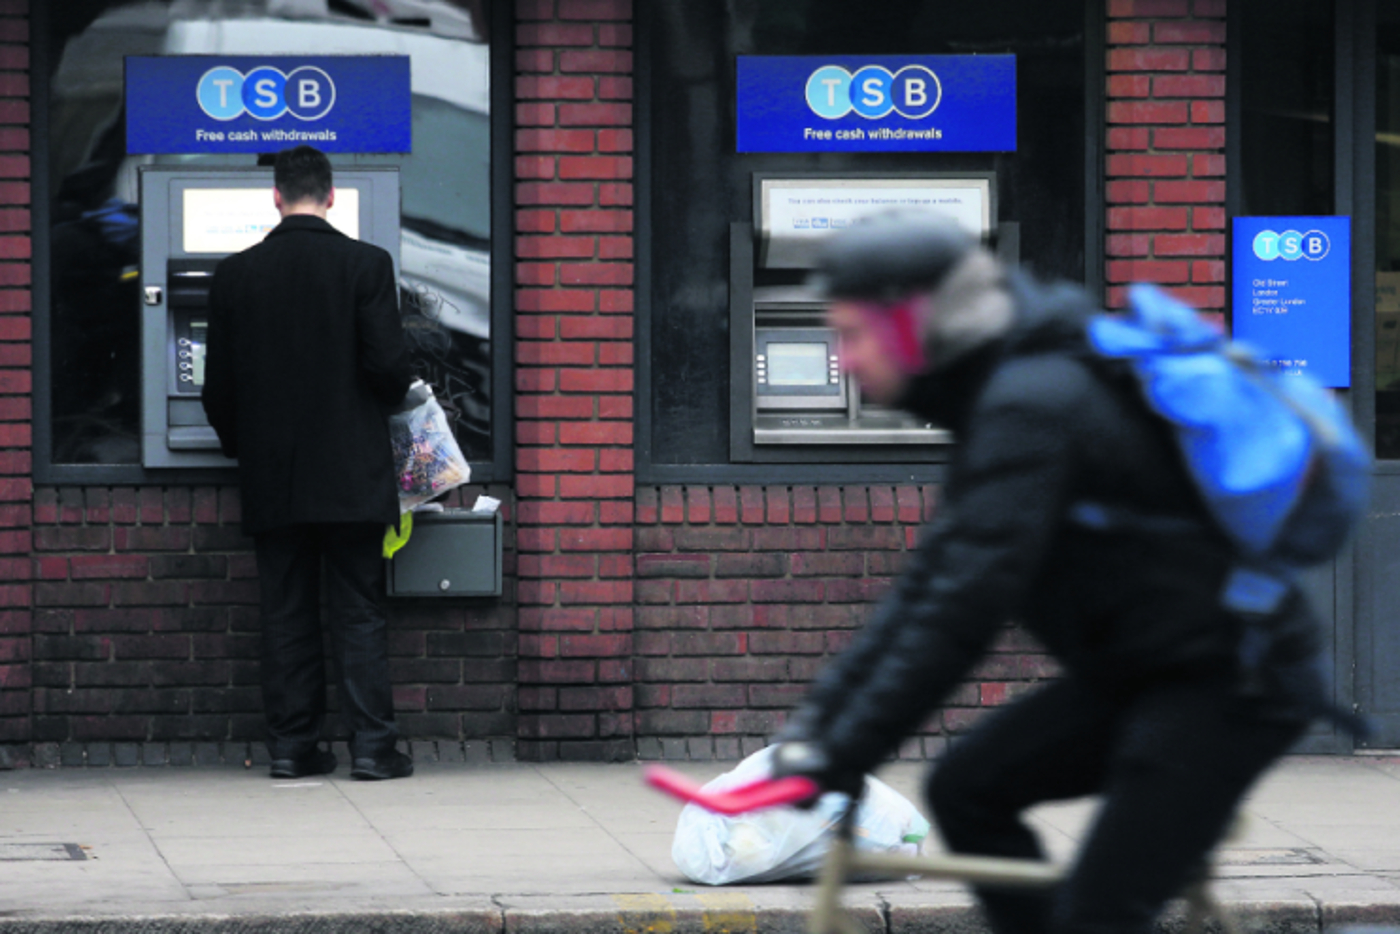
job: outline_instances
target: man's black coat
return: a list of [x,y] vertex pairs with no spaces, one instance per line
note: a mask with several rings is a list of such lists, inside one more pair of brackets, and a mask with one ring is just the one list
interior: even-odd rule
[[390,255],[381,248],[350,239],[320,217],[293,214],[285,218],[262,242],[219,263],[213,282],[203,405],[227,456],[238,458],[243,497],[243,531],[250,535],[292,524],[338,522],[393,522],[399,514],[386,412],[403,398],[411,380],[410,363],[397,308],[397,287]]
[[[1237,678],[1244,622],[1223,607],[1219,598],[1236,553],[1210,520],[1165,424],[1149,413],[1130,374],[1109,374],[1091,360],[1083,331],[1093,308],[1081,289],[1040,286],[1018,277],[1015,284],[1016,322],[1005,337],[915,381],[900,405],[954,431],[957,440],[942,501],[896,586],[846,652],[823,672],[789,724],[789,736],[817,739],[841,771],[857,775],[875,768],[963,678],[1009,620],[1019,620],[1064,667],[1066,675],[1092,684],[1102,696],[1123,698],[1155,685]],[[1268,672],[1307,661],[1319,651],[1317,622],[1296,591],[1273,622],[1264,667]],[[1082,502],[1101,502],[1187,531],[1153,532],[1150,522],[1109,532],[1089,530],[1069,520],[1069,507]]]

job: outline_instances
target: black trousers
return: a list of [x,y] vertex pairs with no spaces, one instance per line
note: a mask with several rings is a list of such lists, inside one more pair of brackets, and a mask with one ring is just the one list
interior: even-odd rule
[[1043,857],[1039,842],[1020,814],[1035,803],[1102,793],[1103,803],[1065,883],[1045,894],[978,889],[988,919],[997,934],[1146,934],[1165,903],[1177,895],[1203,866],[1202,860],[1227,831],[1236,807],[1255,779],[1302,734],[1307,722],[1267,703],[1239,697],[1227,682],[1164,686],[1143,691],[1128,699],[1109,697],[1073,679],[1065,679],[998,711],[952,747],[928,778],[927,798],[945,842],[953,851],[1031,859]]
[[384,610],[383,525],[355,523],[293,525],[254,536],[259,578],[262,634],[261,679],[271,758],[300,757],[313,749],[321,736],[326,707],[326,680],[321,621],[322,584],[323,578],[326,616],[340,679],[339,703],[352,736],[350,744],[352,757],[379,757],[394,749],[397,738],[388,661],[387,621]]

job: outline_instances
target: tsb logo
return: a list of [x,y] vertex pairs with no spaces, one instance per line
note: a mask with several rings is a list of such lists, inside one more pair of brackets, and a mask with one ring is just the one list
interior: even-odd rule
[[1281,233],[1270,230],[1261,230],[1253,239],[1252,248],[1255,255],[1261,260],[1270,261],[1277,259],[1292,261],[1302,258],[1316,261],[1325,258],[1330,251],[1330,240],[1325,233],[1318,230],[1311,230],[1305,233],[1300,233],[1295,230],[1287,230]]
[[842,118],[852,111],[868,119],[881,119],[893,111],[908,119],[917,119],[927,116],[937,108],[941,99],[941,85],[936,75],[928,68],[920,65],[909,65],[893,73],[882,66],[872,65],[861,68],[853,74],[840,66],[830,65],[816,69],[806,83],[806,100],[810,109],[819,116],[828,119]]
[[246,113],[259,120],[274,120],[288,113],[301,120],[316,120],[326,115],[334,107],[336,92],[334,82],[322,69],[311,66],[302,66],[287,74],[269,66],[256,67],[245,75],[228,66],[217,66],[204,74],[197,84],[197,98],[202,110],[211,118],[222,121],[232,120]]

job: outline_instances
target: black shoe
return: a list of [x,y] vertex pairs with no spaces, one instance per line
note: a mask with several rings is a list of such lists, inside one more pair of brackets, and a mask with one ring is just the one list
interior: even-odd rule
[[334,771],[338,763],[334,754],[328,750],[315,749],[299,757],[275,759],[271,761],[270,778],[291,779],[313,775],[328,774]]
[[392,751],[379,758],[355,758],[352,763],[351,778],[358,780],[382,780],[408,777],[414,773],[413,759],[407,754],[397,751]]

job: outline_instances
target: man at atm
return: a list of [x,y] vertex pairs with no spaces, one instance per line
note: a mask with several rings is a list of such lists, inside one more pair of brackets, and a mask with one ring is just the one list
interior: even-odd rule
[[410,361],[398,313],[397,286],[391,256],[381,248],[346,237],[325,219],[335,197],[330,163],[324,154],[306,145],[277,154],[271,195],[282,219],[262,242],[219,263],[212,286],[203,405],[226,456],[239,459],[243,532],[253,538],[259,575],[262,640],[260,675],[274,779],[331,773],[337,758],[319,745],[327,699],[320,616],[322,578],[340,678],[340,703],[350,730],[351,777],[366,781],[412,775],[412,759],[398,750],[388,662],[382,547],[384,528],[399,516],[386,411],[402,400],[411,382]]

